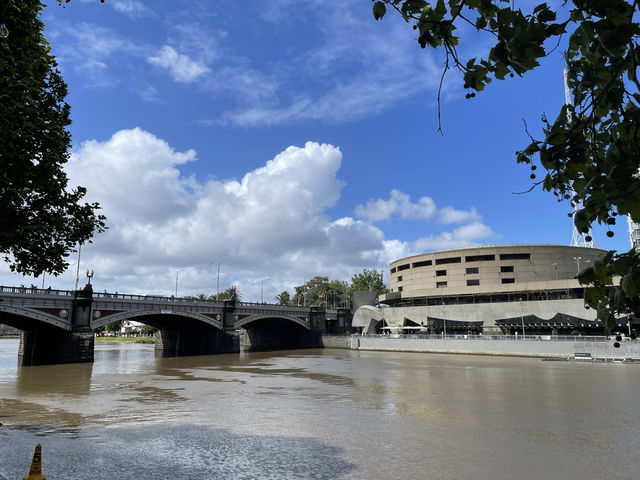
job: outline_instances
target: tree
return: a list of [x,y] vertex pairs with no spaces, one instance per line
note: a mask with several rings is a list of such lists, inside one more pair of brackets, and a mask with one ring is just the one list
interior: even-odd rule
[[58,70],[55,59],[50,53],[50,47],[43,34],[44,26],[38,17],[43,6],[39,0],[14,0],[3,5],[3,21],[9,30],[9,37],[0,40],[0,158],[0,204],[3,212],[0,218],[0,254],[10,265],[12,271],[36,276],[46,271],[55,274],[62,273],[68,266],[66,259],[78,244],[87,243],[94,233],[105,231],[105,217],[96,213],[99,208],[97,203],[80,203],[86,192],[82,186],[71,190],[63,166],[69,159],[70,135],[67,128],[70,123],[69,106],[64,100],[67,93],[67,88]]
[[241,302],[242,300],[242,294],[238,291],[236,286],[232,286],[216,295],[212,295],[210,299],[232,301]]
[[288,291],[285,290],[276,296],[276,301],[277,301],[279,305],[290,305],[291,301],[290,295]]
[[[525,14],[510,0],[378,0],[373,5],[374,18],[384,18],[388,8],[396,11],[417,30],[420,47],[442,48],[446,54],[442,76],[453,67],[463,73],[467,99],[471,99],[494,79],[501,80],[517,75],[521,76],[535,68],[568,36],[564,53],[567,65],[567,79],[574,105],[561,105],[556,119],[552,122],[543,115],[542,138],[536,139],[516,153],[516,161],[530,166],[533,184],[553,193],[559,201],[568,200],[577,210],[573,220],[579,231],[587,236],[593,223],[613,225],[619,215],[628,215],[636,222],[640,222],[640,85],[636,71],[640,63],[640,28],[637,20],[640,4],[637,0],[566,0],[555,11],[543,2]],[[600,261],[579,273],[579,281],[588,286],[585,302],[598,310],[598,318],[609,328],[615,324],[615,316],[640,313],[640,261],[637,253],[632,250],[621,254],[611,251]],[[459,38],[455,34],[459,23],[469,24],[492,39],[492,45],[485,58],[464,60],[458,57]],[[544,179],[536,180],[538,165],[545,169]],[[620,288],[612,289],[615,276],[621,277]]]
[[364,268],[361,272],[354,275],[351,280],[350,290],[351,292],[356,291],[375,291],[378,295],[389,291],[383,281],[383,271],[378,272],[374,269],[370,269]]
[[111,322],[105,325],[105,330],[108,332],[116,333],[120,333],[122,327],[124,323],[124,320],[121,320],[117,321]]

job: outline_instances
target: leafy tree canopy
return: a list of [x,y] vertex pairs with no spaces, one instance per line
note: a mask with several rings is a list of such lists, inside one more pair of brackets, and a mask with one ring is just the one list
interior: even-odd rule
[[374,291],[378,294],[384,293],[388,291],[383,281],[383,272],[378,272],[375,270],[363,269],[363,271],[354,275],[349,283],[345,281],[335,280],[330,280],[325,276],[317,276],[306,282],[302,285],[294,287],[295,293],[288,304],[292,305],[321,306],[340,308],[345,308],[352,304],[352,296],[354,291],[363,290],[370,290]]
[[276,301],[277,301],[279,305],[290,305],[291,303],[291,298],[289,292],[285,290],[276,296]]
[[364,268],[361,272],[354,275],[351,280],[351,284],[349,288],[351,293],[355,291],[374,291],[379,295],[388,292],[388,290],[383,280],[383,271],[379,272],[373,269]]
[[80,203],[86,191],[81,187],[72,190],[68,186],[68,178],[62,167],[68,161],[71,138],[67,128],[70,123],[69,105],[64,102],[67,90],[43,33],[44,26],[38,17],[43,5],[37,0],[13,0],[2,4],[2,20],[9,30],[9,37],[0,40],[0,159],[0,204],[2,208],[0,219],[0,254],[10,265],[12,271],[36,276],[45,271],[56,274],[62,273],[68,266],[66,259],[77,245],[89,241],[93,234],[105,230],[104,217],[96,213],[99,208],[97,203]]
[[[593,223],[614,225],[618,215],[628,215],[636,222],[640,222],[640,87],[637,74],[640,57],[638,13],[640,4],[637,0],[567,0],[556,9],[543,2],[526,12],[517,7],[519,3],[508,0],[378,0],[372,5],[375,19],[382,19],[389,10],[395,10],[417,31],[420,46],[441,49],[445,52],[444,74],[453,67],[463,74],[467,98],[472,98],[492,81],[525,74],[539,66],[541,61],[562,43],[567,64],[567,78],[574,105],[561,105],[555,121],[544,117],[540,139],[531,137],[531,142],[515,154],[517,162],[530,165],[533,184],[578,207],[574,222],[579,231],[587,235]],[[587,304],[598,309],[598,318],[608,326],[614,325],[614,316],[632,313],[640,316],[640,264],[637,254],[632,251],[622,254],[610,253],[600,262],[582,272],[578,280],[592,286],[586,298]],[[460,39],[457,34],[459,24],[467,24],[490,37],[492,46],[483,58],[461,59],[458,54]],[[613,276],[622,276],[620,289],[612,290]],[[536,180],[538,165],[544,169],[543,179]],[[477,45],[477,38],[470,41]]]
[[235,285],[234,285],[216,295],[211,295],[209,298],[213,300],[223,300],[240,302],[244,299],[241,293],[240,293]]

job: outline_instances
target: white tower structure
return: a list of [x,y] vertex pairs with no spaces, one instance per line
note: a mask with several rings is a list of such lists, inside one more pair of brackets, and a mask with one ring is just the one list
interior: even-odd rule
[[[573,220],[576,213],[582,206],[581,202],[574,202],[574,211],[572,217],[572,233],[571,246],[580,247],[597,248],[590,234],[591,233],[584,234],[578,231]],[[565,66],[563,74],[565,97],[565,105],[572,105],[572,101],[567,79],[568,75],[567,69]],[[571,112],[567,112],[567,119],[569,123],[572,121],[572,116]],[[571,193],[571,198],[573,199],[575,193],[572,188]],[[590,240],[586,240],[587,235],[589,236]]]
[[640,250],[640,224],[633,222],[629,216],[628,221],[630,240],[631,248],[636,248],[634,249]]

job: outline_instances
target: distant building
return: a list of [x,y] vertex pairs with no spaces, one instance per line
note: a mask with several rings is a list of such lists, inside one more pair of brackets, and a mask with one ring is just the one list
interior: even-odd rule
[[584,307],[584,287],[580,285],[576,278],[579,271],[591,265],[607,252],[601,249],[553,245],[508,245],[462,248],[433,252],[399,259],[390,264],[390,293],[379,296],[380,307],[373,311],[369,308],[354,314],[354,327],[359,324],[369,332],[413,333],[496,333],[521,333],[524,327],[526,334],[568,334],[576,330],[584,333],[601,334],[603,326],[596,321],[596,311]]
[[628,221],[630,238],[631,248],[634,248],[640,250],[640,224],[633,222],[629,216]]

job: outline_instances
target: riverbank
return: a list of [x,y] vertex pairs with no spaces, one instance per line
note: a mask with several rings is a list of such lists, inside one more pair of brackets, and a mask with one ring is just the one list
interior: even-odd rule
[[96,336],[95,339],[97,341],[112,342],[125,342],[132,343],[151,344],[155,344],[155,337],[151,336],[152,337],[129,337],[107,336]]
[[503,356],[571,359],[575,358],[622,359],[640,361],[640,341],[636,340],[621,341],[619,349],[614,346],[615,341],[605,337],[597,337],[577,336],[573,337],[527,336],[471,336],[460,335],[443,337],[439,336],[401,335],[366,335],[334,336],[326,335],[322,337],[324,348],[340,348],[354,350],[361,350],[453,354]]

